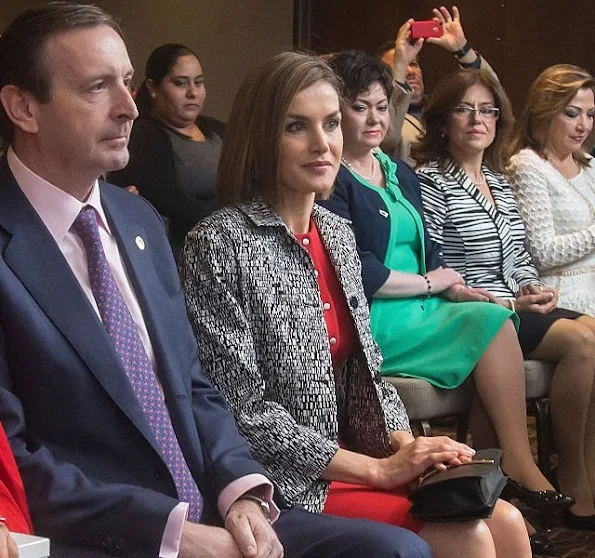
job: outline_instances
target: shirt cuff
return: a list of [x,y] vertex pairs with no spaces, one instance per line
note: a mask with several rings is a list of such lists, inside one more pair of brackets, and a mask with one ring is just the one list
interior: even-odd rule
[[273,493],[274,491],[272,483],[263,475],[254,473],[238,478],[227,485],[218,498],[218,507],[221,517],[225,519],[231,505],[243,495],[257,487],[261,487],[263,491],[262,498],[269,504],[271,516],[271,522],[276,521],[279,516],[280,512],[273,500]]
[[181,538],[185,522],[187,518],[189,504],[182,502],[173,508],[169,515],[162,538],[159,554],[159,558],[177,558],[179,553]]
[[413,92],[413,90],[410,85],[406,82],[400,82],[394,79],[393,84],[400,88],[404,93],[409,94]]

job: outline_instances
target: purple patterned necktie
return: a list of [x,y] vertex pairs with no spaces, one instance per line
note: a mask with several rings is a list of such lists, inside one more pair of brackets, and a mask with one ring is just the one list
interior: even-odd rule
[[81,210],[72,227],[81,239],[87,253],[89,276],[92,290],[105,328],[114,346],[137,398],[154,434],[163,459],[172,475],[180,500],[189,503],[189,520],[199,522],[202,511],[202,497],[185,461],[172,425],[157,378],[146,352],[135,324],[108,264],[100,238],[95,209],[88,205]]

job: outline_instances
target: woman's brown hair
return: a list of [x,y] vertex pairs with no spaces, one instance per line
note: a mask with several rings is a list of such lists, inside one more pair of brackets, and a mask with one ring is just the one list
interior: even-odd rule
[[448,138],[445,134],[448,122],[454,108],[460,103],[466,92],[471,86],[478,84],[484,85],[494,96],[495,105],[500,111],[496,126],[495,138],[491,145],[486,148],[483,161],[490,169],[496,172],[504,172],[509,162],[508,142],[514,123],[514,118],[510,102],[502,86],[498,80],[491,72],[482,69],[478,70],[460,70],[447,76],[438,83],[427,102],[421,118],[425,128],[425,133],[420,142],[412,146],[412,156],[420,165],[436,159],[442,165],[451,157]]
[[[563,112],[577,93],[582,89],[591,89],[595,94],[595,79],[585,70],[577,66],[566,64],[559,64],[546,68],[535,80],[529,89],[525,105],[516,126],[511,148],[511,153],[515,153],[524,148],[529,148],[545,158],[544,150],[552,121],[558,115]],[[579,165],[584,166],[588,165],[588,159],[583,151],[578,151],[572,154]],[[583,145],[587,152],[592,148],[595,140],[595,126]]]
[[328,82],[339,94],[341,89],[339,80],[326,62],[317,56],[293,52],[284,52],[263,61],[247,75],[241,84],[235,99],[227,126],[219,167],[217,185],[218,197],[223,204],[230,204],[248,201],[260,196],[274,206],[279,198],[278,169],[280,139],[283,132],[284,122],[290,105],[296,94],[320,81]]

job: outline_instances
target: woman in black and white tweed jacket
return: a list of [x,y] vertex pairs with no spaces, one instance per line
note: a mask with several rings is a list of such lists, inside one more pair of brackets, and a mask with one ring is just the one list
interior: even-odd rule
[[228,205],[199,224],[188,236],[184,253],[183,277],[189,315],[198,339],[203,370],[224,395],[253,453],[288,501],[305,506],[310,511],[369,518],[419,531],[438,557],[454,557],[464,552],[467,557],[530,556],[528,538],[519,513],[506,502],[499,502],[490,520],[443,524],[424,524],[410,516],[405,486],[428,468],[468,461],[474,450],[447,437],[412,439],[405,409],[395,389],[380,378],[381,355],[372,337],[354,236],[346,220],[314,205],[315,197],[329,194],[339,166],[342,143],[337,82],[330,69],[319,59],[287,52],[262,63],[243,82],[232,110],[221,160],[218,185],[221,201]]

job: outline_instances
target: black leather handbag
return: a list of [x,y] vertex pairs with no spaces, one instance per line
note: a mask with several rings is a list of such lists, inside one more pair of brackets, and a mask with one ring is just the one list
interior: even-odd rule
[[503,473],[500,465],[502,453],[499,449],[478,450],[471,462],[451,467],[444,471],[433,470],[423,476],[418,486],[411,491],[409,498],[412,503],[411,513],[422,520],[430,522],[447,522],[471,520],[490,517],[497,500],[506,484],[507,478]]

